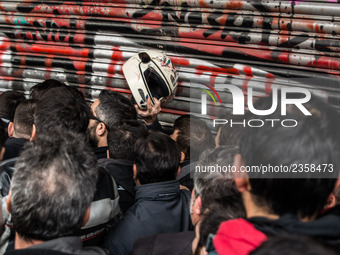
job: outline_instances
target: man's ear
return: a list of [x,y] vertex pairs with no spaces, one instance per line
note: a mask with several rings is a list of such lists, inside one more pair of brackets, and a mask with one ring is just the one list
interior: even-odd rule
[[185,160],[185,153],[181,152],[180,164],[181,163]]
[[137,176],[138,173],[136,164],[133,164],[133,178],[137,186],[141,185],[141,184]]
[[6,208],[9,213],[11,213],[11,190],[10,188],[9,192],[6,202]]
[[181,168],[179,165],[178,170],[176,174],[176,177],[180,174]]
[[193,209],[195,213],[195,214],[200,215],[202,214],[202,201],[201,196],[197,196],[194,202]]
[[133,179],[136,179],[137,177],[137,169],[136,164],[133,164]]
[[13,137],[14,133],[14,123],[11,121],[10,120],[8,127],[8,135],[9,137]]
[[244,165],[243,164],[242,158],[241,154],[236,154],[234,158],[234,162],[233,165],[235,166],[236,170],[233,174],[234,174],[234,178],[235,182],[237,188],[240,193],[251,190],[250,189],[250,186],[248,174],[246,172],[242,172],[241,170]]
[[6,150],[4,146],[1,148],[0,155],[0,160],[1,162],[5,153],[5,149]]
[[220,136],[222,128],[221,126],[218,130],[218,131],[215,137],[215,144],[216,148],[219,147],[220,141]]
[[329,196],[325,206],[325,209],[329,208],[333,208],[337,203],[336,198],[334,192],[332,192]]
[[85,226],[89,220],[90,218],[90,210],[91,212],[90,208],[90,206],[85,213],[83,221],[83,225],[81,226]]
[[30,142],[33,142],[36,137],[36,133],[37,129],[36,131],[36,126],[37,125],[33,124],[32,128],[31,139],[30,137]]
[[99,136],[103,136],[105,133],[107,129],[106,128],[105,124],[101,122],[99,122],[96,128],[96,134]]

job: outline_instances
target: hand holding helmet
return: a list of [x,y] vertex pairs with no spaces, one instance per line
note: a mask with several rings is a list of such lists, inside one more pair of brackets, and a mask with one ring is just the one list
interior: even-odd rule
[[167,57],[163,52],[152,50],[147,50],[138,53],[129,59],[123,66],[123,72],[138,107],[142,110],[149,110],[147,99],[149,98],[152,106],[156,103],[154,97],[160,101],[173,97],[176,91],[178,78],[177,73],[169,57]]

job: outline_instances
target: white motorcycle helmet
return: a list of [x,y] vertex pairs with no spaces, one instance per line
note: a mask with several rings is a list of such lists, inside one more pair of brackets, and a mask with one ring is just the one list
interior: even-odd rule
[[123,72],[137,105],[144,110],[147,106],[146,101],[148,97],[150,97],[152,105],[154,105],[154,97],[160,100],[169,99],[175,95],[177,87],[177,83],[178,77],[175,68],[170,59],[162,52],[154,50],[146,50],[140,52],[129,59],[123,66]]

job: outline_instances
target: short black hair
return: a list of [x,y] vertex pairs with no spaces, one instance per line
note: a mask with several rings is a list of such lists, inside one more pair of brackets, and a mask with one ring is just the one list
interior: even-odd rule
[[64,83],[60,81],[53,79],[48,79],[35,85],[30,89],[30,98],[33,99],[41,100],[42,99],[44,94],[50,89],[58,87],[64,87],[68,86]]
[[[311,100],[303,105],[312,115],[305,115],[298,109],[290,105],[287,108],[287,114],[283,117],[286,119],[295,119],[299,124],[295,127],[285,127],[279,124],[273,125],[268,121],[261,128],[247,127],[241,142],[240,152],[242,156],[243,163],[247,166],[258,166],[265,165],[278,166],[282,165],[288,167],[292,164],[315,164],[316,166],[324,164],[332,164],[334,169],[333,178],[315,178],[312,172],[307,173],[301,178],[295,178],[291,174],[289,177],[279,179],[272,175],[267,178],[258,173],[249,173],[251,190],[254,200],[259,206],[268,208],[273,213],[280,215],[290,213],[301,218],[314,216],[324,208],[328,197],[334,188],[340,165],[340,114],[329,105],[312,96]],[[255,105],[255,109],[269,109],[272,105],[272,97],[259,99]],[[282,119],[281,108],[279,107],[274,113],[268,116],[259,116],[253,117],[259,119]],[[280,105],[281,99],[277,104]]]
[[50,89],[46,92],[40,102],[38,103],[34,118],[34,122],[36,126],[38,135],[42,130],[51,130],[56,127],[62,127],[75,132],[84,134],[85,136],[89,123],[89,119],[92,115],[91,109],[86,103],[85,99],[79,94],[74,92],[74,90],[67,87],[58,87]]
[[137,176],[141,184],[145,184],[159,182],[175,180],[177,173],[180,161],[180,151],[175,141],[171,139],[168,135],[158,131],[149,131],[146,137],[139,138],[136,143],[134,148],[135,156],[136,157],[135,161],[137,168]]
[[302,254],[307,255],[333,255],[338,254],[333,247],[326,245],[311,237],[301,235],[293,234],[283,234],[277,236],[271,237],[254,250],[248,254],[253,255],[274,255],[281,254],[298,255]]
[[34,115],[38,101],[34,99],[30,99],[25,101],[18,105],[16,109],[13,122],[14,124],[14,129],[15,133],[21,136],[23,136],[30,137],[32,132],[32,126],[34,123]]
[[7,118],[12,121],[13,121],[14,116],[16,108],[20,103],[26,100],[26,99],[23,93],[16,91],[5,91],[7,92],[3,92],[0,96],[0,115],[1,115]]
[[185,160],[197,161],[202,152],[207,149],[212,148],[214,143],[212,135],[210,130],[205,121],[193,116],[189,115],[183,115],[176,119],[174,125],[174,130],[178,129],[178,135],[176,141],[180,149],[185,155]]
[[126,97],[122,95],[117,92],[110,90],[102,90],[99,95],[98,99],[99,103],[95,110],[96,115],[107,127],[111,128],[116,127],[127,121],[132,120],[137,120],[137,113],[131,101]]
[[135,156],[134,155],[134,146],[138,138],[145,137],[147,133],[147,129],[144,125],[137,121],[129,121],[115,128],[111,128],[108,134],[108,139],[107,137],[108,142],[109,152],[110,158],[117,159],[123,159],[127,160],[134,161]]
[[[230,125],[229,123],[221,126],[219,140],[219,146],[235,145],[238,146],[240,145],[241,138],[244,130],[243,126],[239,125]],[[229,115],[226,117],[230,117],[232,119],[233,123],[240,123],[244,121],[247,121],[246,116],[233,115]]]

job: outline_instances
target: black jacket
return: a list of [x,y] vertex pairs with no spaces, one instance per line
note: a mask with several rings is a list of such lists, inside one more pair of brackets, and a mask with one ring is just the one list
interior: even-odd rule
[[98,166],[102,168],[110,174],[114,179],[116,183],[118,188],[119,197],[119,206],[124,214],[133,204],[135,199],[135,183],[133,177],[133,162],[125,160],[112,159],[108,158],[98,159]]
[[263,217],[259,217],[249,218],[248,221],[252,223],[255,227],[257,229],[262,232],[268,236],[274,236],[283,233],[291,233],[305,235],[315,238],[322,242],[332,245],[340,249],[340,204],[326,212],[319,216],[316,220],[309,222],[303,222],[298,220],[298,218],[292,215],[288,214],[282,216],[276,220],[270,220]]
[[135,203],[128,211],[120,223],[110,231],[105,241],[105,248],[108,248],[110,252],[116,255],[129,255],[132,251],[134,242],[139,238],[160,233],[173,233],[190,230],[191,222],[189,211],[190,199],[190,192],[187,190],[180,190],[179,183],[176,181],[169,181],[142,185],[136,187],[136,198]]
[[190,255],[192,250],[192,242],[195,237],[194,231],[185,231],[187,232],[173,233],[167,233],[159,234],[139,239],[135,242],[133,251],[131,255]]
[[96,156],[97,160],[102,159],[108,158],[107,157],[108,146],[102,146],[104,147],[100,147],[92,148],[92,149]]
[[14,255],[19,254],[17,255],[24,254],[22,255],[29,254],[35,255],[41,254],[50,255],[62,255],[66,254],[73,255],[106,255],[107,253],[106,251],[97,247],[83,247],[82,243],[79,237],[71,236],[66,237],[62,237],[43,242],[39,244],[31,246],[27,248],[23,249],[10,251],[4,254],[9,255],[13,254]]
[[4,146],[5,148],[5,152],[3,158],[3,160],[5,160],[13,158],[18,157],[22,149],[26,142],[29,142],[29,140],[22,138],[9,137],[5,142]]

